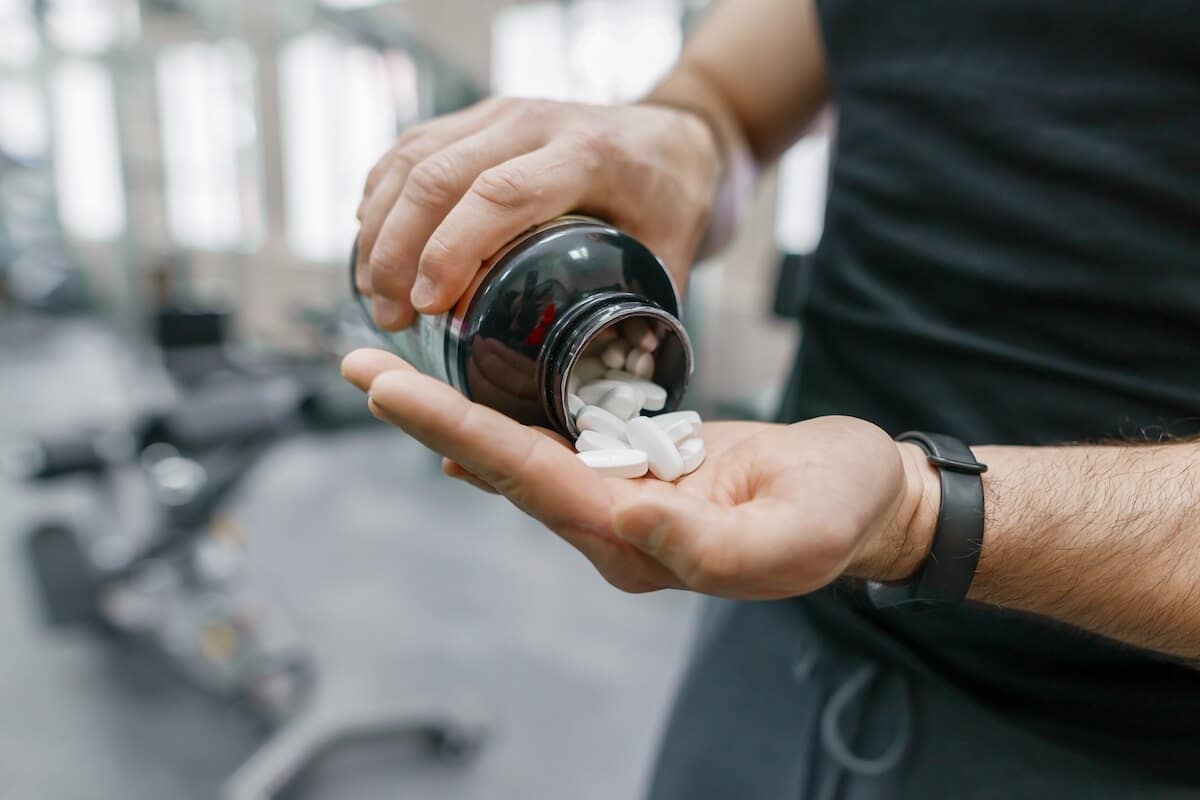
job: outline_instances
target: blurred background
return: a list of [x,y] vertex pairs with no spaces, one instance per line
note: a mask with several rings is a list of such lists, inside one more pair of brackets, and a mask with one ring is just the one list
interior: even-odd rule
[[[603,102],[636,100],[667,70],[708,3],[697,0],[585,0],[517,3],[500,0],[0,0],[0,796],[8,800],[250,798],[626,798],[640,795],[691,635],[698,602],[681,592],[632,597],[613,590],[572,550],[506,504],[441,478],[438,458],[365,414],[361,397],[337,378],[336,357],[353,345],[345,264],[356,229],[354,214],[367,170],[404,127],[496,94]],[[808,257],[821,234],[830,127],[822,123],[765,176],[733,244],[694,274],[685,315],[699,357],[688,404],[712,416],[770,416],[800,334],[790,315],[803,296]]]

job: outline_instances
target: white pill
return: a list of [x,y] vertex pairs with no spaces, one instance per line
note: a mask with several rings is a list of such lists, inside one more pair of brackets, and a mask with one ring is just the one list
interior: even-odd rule
[[624,366],[628,352],[628,346],[623,340],[616,340],[607,346],[602,353],[601,359],[606,366],[612,369],[618,369]]
[[659,344],[658,338],[645,319],[637,318],[631,318],[621,324],[621,335],[631,346],[652,352],[656,350]]
[[695,436],[698,431],[698,426],[689,420],[685,419],[677,419],[665,425],[659,423],[657,418],[651,418],[654,423],[664,432],[671,441],[677,445],[681,442]]
[[606,372],[607,379],[624,381],[637,387],[643,392],[644,398],[642,408],[651,411],[661,410],[665,405],[667,397],[667,390],[654,382],[643,379],[636,375],[622,370],[611,369]]
[[607,369],[606,365],[597,357],[585,356],[576,363],[571,373],[571,378],[577,378],[582,385],[602,377]]
[[567,388],[568,394],[576,394],[581,385],[581,381],[577,375],[572,374],[567,381]]
[[630,350],[625,363],[625,371],[631,373],[640,378],[648,380],[652,378],[654,374],[655,364],[654,356],[649,352],[641,349]]
[[578,452],[584,452],[602,450],[612,450],[629,449],[629,445],[624,439],[611,436],[591,430],[587,430],[581,433],[574,446]]
[[615,388],[624,387],[633,390],[638,396],[639,409],[645,398],[644,392],[641,387],[627,382],[608,379],[602,379],[597,381],[593,381],[581,387],[578,393],[585,403],[593,405],[599,405],[603,397]]
[[683,472],[683,463],[682,458],[674,443],[670,440],[662,429],[646,417],[636,417],[627,423],[625,433],[628,440],[634,448],[644,451],[648,459],[650,471],[661,480],[672,481],[678,478]]
[[680,421],[684,421],[692,426],[694,434],[699,434],[701,423],[701,417],[697,412],[690,410],[682,410],[659,415],[652,417],[653,422],[661,427],[667,428],[675,424]]
[[567,397],[567,408],[569,415],[573,418],[585,407],[585,403],[576,393],[570,393]]
[[615,326],[610,326],[599,331],[592,340],[592,344],[606,344],[619,336]]
[[626,424],[624,421],[602,408],[592,405],[586,405],[575,418],[576,425],[580,431],[594,431],[618,438],[624,437]]
[[623,420],[628,420],[640,411],[643,395],[630,385],[624,384],[615,387],[606,392],[597,404],[602,408]]
[[646,473],[648,465],[648,458],[645,452],[633,449],[596,450],[578,453],[578,457],[589,467],[604,477],[625,478],[635,478],[640,477]]
[[681,443],[678,448],[683,463],[682,470],[682,474],[689,474],[695,471],[703,463],[705,456],[705,448],[703,440],[699,438],[689,438]]

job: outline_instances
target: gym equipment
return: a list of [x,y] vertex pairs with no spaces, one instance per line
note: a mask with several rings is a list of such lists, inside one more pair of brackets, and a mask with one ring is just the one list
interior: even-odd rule
[[126,427],[73,432],[15,443],[0,450],[0,467],[29,481],[47,481],[67,476],[89,479],[119,521],[117,489],[135,474],[145,486],[158,523],[142,531],[133,526],[46,522],[29,533],[26,547],[44,615],[50,624],[92,630],[112,646],[152,652],[210,694],[246,711],[271,731],[269,738],[225,784],[225,800],[267,800],[291,789],[318,760],[340,748],[363,741],[414,743],[434,758],[466,759],[482,746],[488,726],[480,713],[465,709],[322,708],[313,657],[286,624],[250,596],[241,582],[243,532],[220,515],[222,506],[263,454],[287,436],[303,431],[336,430],[370,420],[358,395],[333,375],[327,359],[250,358],[227,345],[220,321],[204,310],[189,324],[184,311],[174,309],[157,327],[161,339],[176,345],[163,351],[163,362],[177,397],[167,407],[148,411]]

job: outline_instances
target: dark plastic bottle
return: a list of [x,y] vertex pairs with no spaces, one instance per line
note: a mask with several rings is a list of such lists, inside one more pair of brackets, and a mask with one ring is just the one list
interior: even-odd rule
[[586,217],[567,215],[528,231],[486,262],[474,282],[451,312],[434,316],[419,315],[413,326],[396,334],[376,330],[366,301],[354,287],[355,255],[350,258],[351,287],[367,322],[388,347],[421,371],[450,384],[472,400],[490,406],[523,423],[548,427],[574,439],[579,433],[566,407],[571,373],[584,351],[601,331],[635,317],[643,317],[659,335],[653,380],[669,392],[662,413],[676,410],[682,402],[693,366],[692,344],[679,319],[679,298],[668,271],[642,243],[605,222]]

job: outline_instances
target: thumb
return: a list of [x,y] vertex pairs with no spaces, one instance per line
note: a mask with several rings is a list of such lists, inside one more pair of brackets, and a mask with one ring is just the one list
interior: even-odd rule
[[617,537],[649,555],[668,569],[683,583],[693,588],[702,589],[697,583],[706,583],[714,566],[719,564],[721,531],[727,527],[730,509],[716,506],[701,495],[683,492],[675,492],[670,495],[641,498],[616,510],[613,517],[613,529]]

